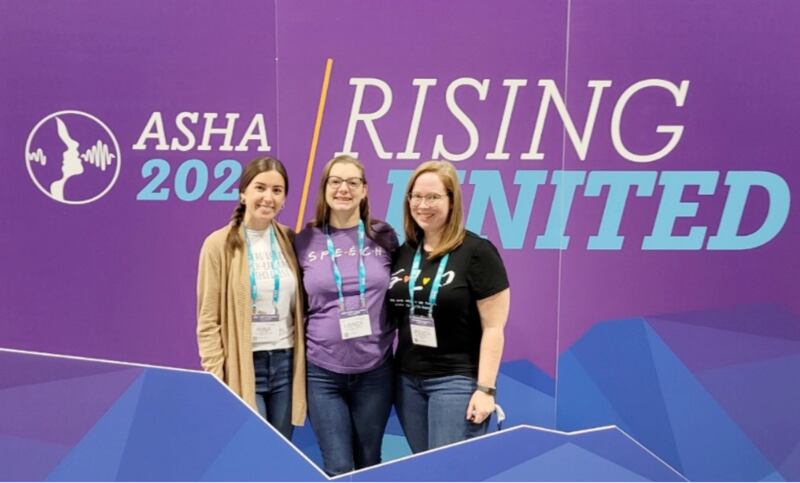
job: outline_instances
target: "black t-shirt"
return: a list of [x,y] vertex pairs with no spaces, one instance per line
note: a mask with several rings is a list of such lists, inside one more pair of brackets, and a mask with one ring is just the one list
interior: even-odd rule
[[[409,320],[410,301],[408,288],[409,276],[416,249],[405,242],[395,254],[389,292],[390,313],[398,323],[399,339],[396,357],[401,371],[420,377],[438,377],[452,375],[461,375],[477,377],[480,346],[482,331],[477,301],[498,293],[509,287],[506,271],[499,253],[491,242],[467,230],[464,242],[451,252],[445,269],[433,314],[438,348],[434,348],[412,344]],[[441,258],[431,261],[426,259],[427,253],[423,252],[414,300],[416,315],[428,315],[430,290]]]

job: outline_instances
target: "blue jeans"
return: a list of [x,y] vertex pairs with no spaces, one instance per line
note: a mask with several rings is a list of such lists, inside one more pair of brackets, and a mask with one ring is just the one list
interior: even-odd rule
[[307,375],[307,385],[309,417],[322,453],[324,470],[332,476],[380,463],[382,440],[391,409],[393,398],[393,363],[390,357],[386,362],[368,372],[357,374],[341,374],[330,371],[308,362]]
[[253,353],[255,376],[256,401],[259,414],[286,438],[291,440],[293,429],[291,422],[292,399],[293,349],[280,349],[271,351],[257,351]]
[[489,418],[479,424],[474,424],[466,419],[467,406],[476,388],[476,380],[465,376],[450,376],[430,378],[421,378],[402,373],[397,379],[397,395],[396,404],[398,416],[412,451],[416,453],[485,434],[488,428]]

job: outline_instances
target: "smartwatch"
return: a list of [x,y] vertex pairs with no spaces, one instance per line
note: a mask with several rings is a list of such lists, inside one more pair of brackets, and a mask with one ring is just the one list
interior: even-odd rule
[[485,386],[477,383],[476,390],[484,393],[491,396],[496,396],[496,388]]

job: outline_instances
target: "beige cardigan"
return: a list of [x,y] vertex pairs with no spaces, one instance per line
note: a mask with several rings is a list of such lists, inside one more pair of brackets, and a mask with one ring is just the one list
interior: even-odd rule
[[[223,381],[251,407],[256,409],[254,368],[252,353],[251,329],[252,309],[250,298],[250,284],[247,258],[245,249],[236,250],[232,255],[226,249],[226,239],[230,224],[210,234],[206,239],[200,252],[197,287],[198,317],[197,335],[202,367]],[[304,309],[302,283],[292,244],[293,233],[286,227],[275,223],[277,239],[286,259],[297,278],[298,284],[295,300],[294,325],[294,356],[292,402],[292,425],[299,426],[304,424],[306,413],[306,382],[304,332]],[[240,235],[244,241],[244,227],[239,227]]]

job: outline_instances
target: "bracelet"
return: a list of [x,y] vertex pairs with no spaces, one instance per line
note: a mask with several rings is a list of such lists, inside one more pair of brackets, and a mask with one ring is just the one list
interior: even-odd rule
[[494,388],[477,384],[476,389],[476,390],[484,393],[490,396],[496,396],[496,388]]

